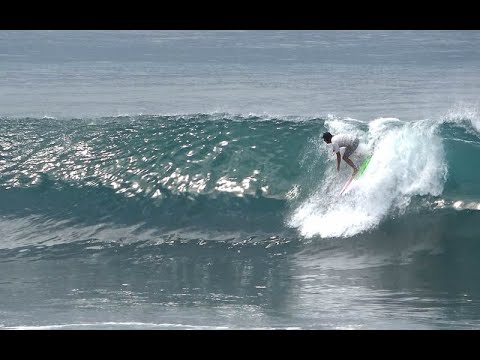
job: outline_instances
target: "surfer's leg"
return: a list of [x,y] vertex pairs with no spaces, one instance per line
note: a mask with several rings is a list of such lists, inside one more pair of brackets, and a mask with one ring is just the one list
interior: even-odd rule
[[350,166],[354,169],[353,175],[354,175],[358,172],[358,168],[355,165],[348,157],[344,155],[343,158],[344,161]]
[[354,175],[358,172],[358,168],[355,165],[349,158],[357,148],[359,143],[359,142],[358,138],[354,141],[353,146],[347,146],[345,152],[343,156],[344,161],[351,166],[354,170],[353,175]]

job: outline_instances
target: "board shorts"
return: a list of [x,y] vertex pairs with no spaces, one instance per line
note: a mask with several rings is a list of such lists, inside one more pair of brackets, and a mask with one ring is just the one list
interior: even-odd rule
[[356,138],[353,143],[352,146],[347,146],[345,149],[344,156],[348,158],[350,157],[357,148],[359,144],[359,140],[360,139]]

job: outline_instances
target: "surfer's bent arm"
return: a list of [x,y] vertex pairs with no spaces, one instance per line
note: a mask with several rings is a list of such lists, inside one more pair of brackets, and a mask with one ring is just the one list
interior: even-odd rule
[[337,157],[337,171],[339,171],[341,160],[341,156],[340,152],[338,152],[336,153]]

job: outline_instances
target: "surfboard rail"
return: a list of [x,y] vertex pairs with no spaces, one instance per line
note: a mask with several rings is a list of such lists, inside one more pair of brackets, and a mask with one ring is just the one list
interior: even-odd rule
[[342,189],[340,193],[340,195],[343,195],[348,188],[350,184],[351,184],[353,180],[359,178],[363,173],[367,167],[369,163],[372,156],[373,155],[368,155],[362,163],[359,168],[359,171],[354,175],[350,176],[350,177],[345,184]]

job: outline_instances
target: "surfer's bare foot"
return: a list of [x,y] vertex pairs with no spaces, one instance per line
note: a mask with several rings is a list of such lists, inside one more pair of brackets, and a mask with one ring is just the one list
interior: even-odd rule
[[358,168],[354,168],[353,176],[354,175],[356,175],[358,171]]

